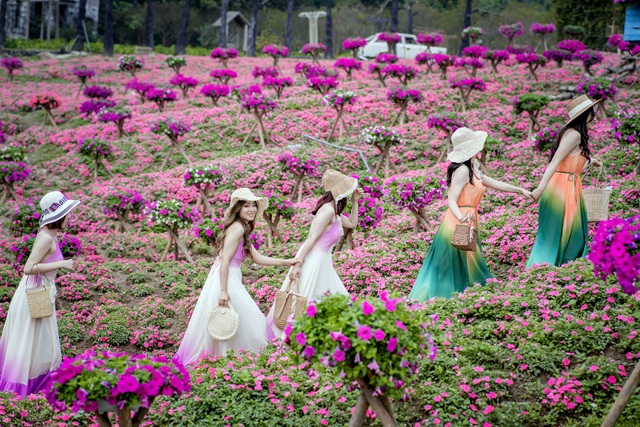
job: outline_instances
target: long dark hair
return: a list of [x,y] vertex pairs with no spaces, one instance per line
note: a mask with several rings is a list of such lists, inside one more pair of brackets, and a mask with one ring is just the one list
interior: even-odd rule
[[467,167],[469,172],[469,183],[474,185],[473,180],[473,170],[471,162],[471,158],[461,163],[452,162],[448,167],[447,172],[447,179],[446,177],[447,186],[450,187],[451,185],[452,176],[457,169],[463,165]]
[[237,221],[242,225],[244,230],[243,237],[243,251],[245,255],[251,257],[251,234],[253,233],[255,226],[255,220],[253,221],[246,222],[240,218],[239,214],[246,201],[240,200],[232,207],[228,218],[224,223],[224,229],[218,234],[215,245],[215,251],[217,255],[221,255],[223,249],[227,231],[232,224]]
[[556,140],[552,145],[550,151],[549,162],[551,162],[555,154],[564,135],[568,130],[573,129],[580,133],[580,145],[581,154],[589,161],[591,160],[590,155],[591,152],[589,148],[589,138],[587,124],[591,122],[595,119],[595,114],[594,107],[592,106],[573,120],[564,126],[559,132]]
[[[319,210],[323,205],[332,203],[335,199],[330,191],[327,191],[317,202],[316,206],[312,212],[313,215],[316,215]],[[336,202],[336,215],[340,215],[344,210],[347,204],[347,198],[344,198]]]

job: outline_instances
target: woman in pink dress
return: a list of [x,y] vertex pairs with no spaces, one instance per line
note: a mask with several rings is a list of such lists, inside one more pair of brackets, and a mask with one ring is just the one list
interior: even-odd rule
[[[296,258],[302,262],[292,267],[281,288],[283,290],[287,289],[291,280],[299,280],[299,294],[304,296],[308,299],[316,298],[326,294],[338,294],[349,295],[333,266],[331,253],[334,245],[341,237],[343,227],[349,229],[355,228],[358,223],[358,202],[362,196],[362,190],[358,189],[358,182],[356,178],[348,177],[337,171],[330,169],[324,173],[322,180],[326,192],[318,201],[312,212],[315,216],[307,239],[297,252]],[[275,307],[272,307],[267,317],[268,328],[267,333],[270,340],[277,337],[281,338],[284,332],[273,323]],[[347,205],[347,196],[351,196],[352,210],[349,217],[342,217],[342,213]]]
[[[5,322],[0,344],[0,391],[13,391],[23,397],[43,390],[47,384],[51,373],[57,369],[61,362],[61,352],[55,308],[55,299],[56,295],[55,280],[57,270],[61,268],[74,269],[74,260],[64,260],[55,234],[63,228],[67,220],[69,212],[78,205],[81,201],[67,199],[61,192],[55,191],[47,194],[39,201],[42,212],[39,225],[40,229],[36,237],[32,250],[25,265],[23,278],[13,296]],[[25,290],[50,285],[50,296],[54,309],[51,317],[31,319]]]
[[[248,188],[241,188],[232,193],[230,206],[224,213],[224,227],[217,239],[216,250],[218,257],[204,285],[179,348],[174,358],[186,365],[191,365],[205,354],[224,356],[228,350],[241,350],[257,352],[267,343],[266,328],[266,319],[242,283],[241,263],[249,256],[255,263],[268,266],[292,266],[298,261],[294,259],[277,259],[262,255],[251,245],[250,238],[256,223],[268,205],[268,198],[254,196]],[[239,325],[235,336],[228,341],[217,341],[208,335],[207,330],[208,315],[216,305],[225,306],[230,304],[239,315]]]

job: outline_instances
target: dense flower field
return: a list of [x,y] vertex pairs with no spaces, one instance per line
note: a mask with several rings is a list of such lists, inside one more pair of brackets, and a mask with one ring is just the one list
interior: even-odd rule
[[[359,228],[353,234],[353,248],[334,253],[335,267],[352,295],[375,296],[386,290],[407,296],[445,208],[440,186],[448,163],[441,161],[449,133],[461,124],[490,133],[484,156],[487,174],[532,190],[538,184],[548,158],[537,135],[564,121],[566,100],[554,99],[564,87],[584,87],[582,62],[566,60],[561,68],[550,62],[533,72],[513,55],[496,68],[473,65],[474,79],[482,81],[463,96],[458,83],[469,80],[469,62],[455,60],[443,80],[439,70],[401,59],[383,81],[378,75],[385,63],[351,67],[348,74],[332,61],[283,58],[229,58],[225,65],[210,58],[190,57],[175,71],[164,56],[145,57],[140,69],[118,71],[118,59],[97,57],[30,61],[1,87],[0,162],[19,161],[5,184],[0,237],[0,323],[5,317],[20,271],[35,205],[44,192],[55,189],[84,202],[74,211],[69,226],[69,254],[81,251],[77,272],[59,272],[58,287],[63,308],[57,312],[64,355],[74,356],[87,350],[115,349],[157,356],[173,356],[213,261],[210,239],[235,187],[246,186],[280,201],[273,217],[282,216],[276,231],[261,222],[253,241],[265,254],[289,258],[308,233],[311,207],[322,191],[319,175],[329,167],[362,177],[370,184]],[[594,277],[590,262],[581,259],[564,267],[523,271],[537,228],[537,205],[522,197],[488,191],[480,207],[483,253],[496,279],[484,288],[474,288],[451,300],[426,303],[424,309],[439,316],[431,333],[439,350],[435,362],[418,361],[417,381],[407,389],[407,400],[395,402],[399,425],[444,426],[598,425],[640,356],[636,321],[640,316],[637,298],[625,295],[611,277],[608,283]],[[348,384],[293,360],[285,346],[273,343],[261,355],[241,354],[224,359],[203,359],[193,373],[190,398],[157,398],[145,425],[202,425],[257,426],[346,425],[357,396]],[[637,117],[638,86],[621,83],[605,103],[610,118],[600,117],[591,136],[592,153],[606,164],[602,173],[591,171],[584,177],[585,186],[611,185],[611,216],[626,217],[640,213],[637,172],[640,156],[638,140],[618,132],[627,117]],[[0,394],[0,426],[95,426],[87,413],[54,413],[42,395],[22,399]],[[242,267],[247,286],[263,312],[267,312],[287,271],[279,267],[260,267],[246,263]],[[514,97],[531,93],[550,97],[536,117],[540,130],[513,106]],[[363,129],[390,125],[399,137],[386,145],[361,140]],[[304,135],[362,151],[369,167],[379,169],[375,180],[357,153],[320,145]],[[620,425],[634,425],[640,414],[640,397],[632,398]],[[621,59],[605,52],[603,62],[589,69],[595,75]],[[189,262],[179,248],[167,245],[174,232],[194,262]],[[429,197],[405,193],[426,186]],[[379,425],[370,411],[370,425]]]

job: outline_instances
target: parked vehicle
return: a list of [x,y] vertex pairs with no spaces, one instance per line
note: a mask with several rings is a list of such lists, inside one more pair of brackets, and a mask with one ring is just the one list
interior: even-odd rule
[[[411,59],[415,58],[418,53],[427,51],[428,47],[417,42],[417,37],[411,34],[399,33],[402,41],[396,44],[396,55],[400,58],[407,58]],[[375,58],[379,53],[388,53],[388,46],[386,42],[378,41],[378,36],[382,33],[377,33],[366,38],[368,44],[359,50],[359,56],[364,59]],[[431,52],[445,54],[447,53],[447,49],[443,47],[431,47]]]

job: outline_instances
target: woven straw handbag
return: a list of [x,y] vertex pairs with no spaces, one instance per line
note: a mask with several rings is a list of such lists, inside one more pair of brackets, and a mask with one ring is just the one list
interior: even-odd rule
[[216,305],[210,313],[207,320],[207,331],[211,338],[218,341],[227,341],[233,338],[237,332],[239,324],[239,316],[230,303],[225,306]]
[[[600,187],[596,188],[591,188],[583,189],[583,197],[587,214],[587,218],[588,222],[600,222],[608,219],[609,215],[609,202],[612,189],[609,187],[603,188]],[[603,167],[601,167],[596,180],[601,182],[601,178]]]
[[290,291],[291,281],[290,281],[285,290],[280,290],[276,292],[276,296],[274,314],[274,324],[280,329],[285,329],[289,316],[293,315],[294,319],[303,314],[307,306],[307,298],[299,294],[299,279],[294,279],[295,291]]
[[462,222],[456,225],[454,231],[451,241],[451,245],[456,248],[464,251],[468,251],[475,252],[477,248],[477,243],[478,233],[476,228],[472,224],[470,218],[466,223]]
[[29,312],[31,319],[37,319],[51,317],[54,311],[54,306],[51,300],[50,294],[51,292],[51,286],[44,286],[25,290],[26,294]]

